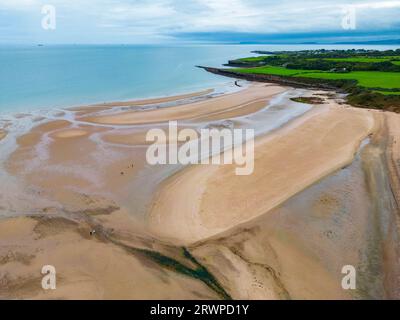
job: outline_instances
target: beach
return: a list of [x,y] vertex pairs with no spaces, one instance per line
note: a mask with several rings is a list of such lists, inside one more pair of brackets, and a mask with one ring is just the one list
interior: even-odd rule
[[[233,166],[209,166],[193,167],[166,181],[152,208],[150,225],[161,233],[168,232],[170,237],[175,236],[185,244],[196,242],[224,231],[266,213],[306,187],[350,163],[362,140],[372,133],[374,122],[372,115],[366,111],[340,109],[336,106],[323,107],[311,112],[274,133],[258,140],[256,144],[255,172],[247,178],[235,176]],[[186,190],[192,190],[196,184],[196,192],[185,196]],[[232,198],[229,202],[218,201],[219,197]]]
[[1,129],[0,132],[0,140],[1,140],[6,137],[7,133],[6,131]]
[[[2,177],[0,233],[3,237],[0,252],[0,297],[8,299],[334,299],[399,298],[398,268],[399,250],[399,117],[392,113],[351,107],[345,104],[341,95],[331,91],[296,89],[269,83],[245,83],[244,87],[223,94],[210,89],[174,96],[67,107],[41,118],[29,113],[22,118],[30,124],[25,131],[11,126],[0,130],[0,150],[4,150],[0,173]],[[254,173],[248,176],[236,176],[234,165],[188,165],[174,164],[151,166],[146,162],[146,134],[150,128],[168,129],[168,121],[178,121],[179,129],[230,128],[255,130]],[[352,263],[360,266],[362,275],[360,289],[353,294],[341,288],[341,266]],[[54,265],[57,270],[57,290],[44,291],[40,286],[42,265]],[[321,98],[322,104],[310,105],[294,102],[291,98],[316,96]],[[357,251],[365,245],[362,257]]]

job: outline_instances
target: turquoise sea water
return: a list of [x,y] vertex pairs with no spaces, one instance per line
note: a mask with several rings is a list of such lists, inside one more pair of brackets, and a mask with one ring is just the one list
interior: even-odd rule
[[[230,79],[211,74],[195,67],[196,65],[219,66],[228,60],[251,55],[251,50],[292,50],[321,48],[322,46],[242,45],[153,46],[33,46],[0,46],[0,113],[11,113],[108,101],[123,100],[176,94],[221,86],[230,82]],[[358,46],[335,46],[335,48],[346,48]],[[370,47],[383,49],[389,47]]]

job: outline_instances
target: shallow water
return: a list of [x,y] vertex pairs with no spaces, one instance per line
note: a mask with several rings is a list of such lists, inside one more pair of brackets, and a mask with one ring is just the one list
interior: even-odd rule
[[221,86],[230,82],[230,79],[211,74],[195,67],[200,64],[218,66],[232,58],[248,55],[253,48],[244,46],[178,47],[134,46],[60,46],[38,47],[1,47],[0,54],[0,113],[13,112],[19,112],[43,108],[63,107],[98,102],[133,99],[177,94]]

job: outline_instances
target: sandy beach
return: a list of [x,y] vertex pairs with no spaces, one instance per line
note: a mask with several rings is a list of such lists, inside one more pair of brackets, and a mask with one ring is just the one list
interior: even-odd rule
[[0,129],[0,140],[4,139],[6,137],[7,133],[5,130]]
[[[239,177],[235,175],[233,166],[205,166],[193,167],[180,173],[166,181],[158,195],[151,211],[150,224],[157,234],[164,235],[187,244],[202,240],[231,228],[267,212],[316,181],[350,163],[362,140],[372,133],[374,123],[372,115],[366,111],[340,109],[336,106],[324,106],[270,135],[257,141],[256,145],[255,172],[248,177]],[[217,201],[221,197],[231,198],[229,202]],[[196,192],[187,195],[186,190],[192,190],[196,184]]]
[[[334,93],[290,88],[269,84],[254,83],[239,91],[215,96],[212,90],[170,97],[136,101],[116,102],[64,109],[50,119],[32,117],[32,129],[14,133],[11,126],[5,140],[5,131],[0,131],[0,144],[14,137],[15,145],[4,157],[1,169],[2,179],[0,211],[4,217],[0,221],[0,262],[1,298],[61,299],[338,299],[400,297],[397,282],[384,280],[397,278],[398,245],[399,157],[399,118],[393,114],[349,107]],[[178,121],[178,127],[198,130],[207,127],[257,128],[254,160],[255,172],[248,176],[236,176],[234,165],[149,166],[146,160],[146,133],[151,128],[167,129],[169,120]],[[366,278],[381,279],[379,283],[364,287],[352,295],[340,287],[340,263],[361,263]],[[357,255],[357,247],[372,242],[385,247],[385,254],[373,257],[381,269],[363,266],[368,259]],[[57,267],[57,291],[44,291],[41,287],[41,267],[48,264]],[[383,236],[371,238],[375,212],[370,208],[380,208],[383,229],[390,225],[392,230]],[[317,95],[323,98],[323,104],[308,106],[293,102],[290,97]],[[383,209],[382,198],[392,205]],[[339,224],[340,219],[349,219],[349,224]],[[352,214],[343,215],[344,206]]]
[[[98,124],[106,124],[127,125],[142,124],[166,122],[172,119],[177,120],[194,119],[229,111],[236,110],[230,114],[234,117],[247,114],[238,112],[240,108],[248,108],[248,104],[265,100],[266,97],[274,95],[284,91],[283,87],[275,86],[271,86],[266,90],[259,89],[266,86],[256,85],[248,89],[239,93],[235,93],[216,98],[211,101],[203,101],[193,104],[162,109],[139,112],[124,112],[109,116],[89,117],[81,118],[81,120]],[[252,112],[251,108],[246,112]]]

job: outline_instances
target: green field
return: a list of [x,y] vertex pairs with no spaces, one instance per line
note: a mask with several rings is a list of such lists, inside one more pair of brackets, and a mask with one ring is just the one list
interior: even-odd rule
[[258,62],[265,61],[263,60],[267,57],[265,56],[261,56],[257,57],[250,57],[238,59],[238,61],[247,62]]
[[305,73],[297,76],[312,78],[326,79],[337,80],[345,79],[350,80],[357,80],[359,85],[364,87],[371,88],[394,89],[400,89],[400,73],[396,72],[390,72],[368,71],[355,71],[357,72],[343,73],[317,72],[313,73]]
[[301,77],[322,79],[335,80],[356,80],[360,86],[371,88],[381,88],[380,92],[384,94],[390,94],[385,92],[385,89],[400,89],[400,73],[394,72],[364,71],[358,71],[346,73],[342,73],[324,72],[317,70],[288,69],[283,67],[263,66],[264,67],[248,68],[240,68],[232,69],[232,71],[248,74],[263,74],[283,76]]
[[[239,73],[243,75],[240,77],[252,81],[265,81],[291,84],[295,86],[316,87],[336,89],[347,94],[346,99],[349,104],[356,107],[369,108],[400,113],[400,47],[399,49],[382,51],[361,49],[339,50],[328,50],[324,49],[316,50],[288,51],[256,51],[253,52],[264,56],[252,57],[229,61],[230,69],[221,69],[217,72],[212,72],[237,78]],[[290,78],[297,79],[290,82]]]
[[396,56],[392,56],[394,57],[359,57],[339,58],[327,58],[323,60],[325,60],[339,62],[353,62],[358,63],[356,62],[372,63],[376,63],[388,61],[392,61],[394,59],[399,59],[400,57]]
[[274,75],[289,76],[293,76],[306,73],[313,73],[320,72],[317,70],[309,70],[293,69],[289,69],[282,67],[266,66],[262,66],[264,67],[248,68],[242,68],[232,69],[231,71],[250,74],[267,74]]
[[375,92],[385,95],[396,95],[396,96],[400,95],[400,91],[396,92],[384,91],[376,90],[373,92]]
[[[371,57],[366,57],[359,56],[361,57],[357,57],[337,58],[310,58],[306,60],[313,60],[313,61],[322,59],[323,60],[339,62],[353,62],[358,63],[356,62],[374,63],[388,61],[397,62],[391,60],[400,60],[400,56],[391,56]],[[400,61],[396,61],[399,62],[400,62]]]

